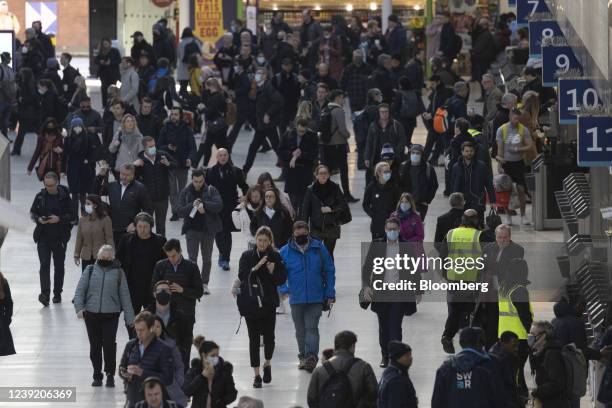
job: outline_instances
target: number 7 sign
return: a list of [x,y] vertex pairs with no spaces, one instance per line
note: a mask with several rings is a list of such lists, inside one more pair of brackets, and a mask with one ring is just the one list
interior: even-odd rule
[[550,11],[544,0],[517,0],[517,23],[520,27],[520,25],[525,26],[535,13],[539,13],[550,12]]
[[577,156],[578,165],[582,167],[607,167],[612,165],[612,117],[602,116],[579,116],[578,121],[578,141]]

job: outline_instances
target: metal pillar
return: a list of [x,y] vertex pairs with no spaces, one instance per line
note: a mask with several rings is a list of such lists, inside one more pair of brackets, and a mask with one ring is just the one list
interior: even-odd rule
[[382,23],[382,32],[385,33],[388,27],[388,18],[392,13],[392,0],[382,0],[381,9],[382,15],[381,13]]

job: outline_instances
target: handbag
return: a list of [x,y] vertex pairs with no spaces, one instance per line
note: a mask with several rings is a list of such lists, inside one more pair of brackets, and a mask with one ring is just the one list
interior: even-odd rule
[[235,103],[231,102],[230,102],[226,104],[226,109],[225,120],[227,125],[233,125],[236,123],[237,117],[237,108]]
[[371,301],[366,299],[365,292],[365,288],[362,288],[359,293],[358,298],[359,296],[359,304],[362,309],[367,310],[371,304]]
[[214,133],[214,134],[222,132],[227,130],[227,125],[224,119],[225,118],[220,117],[213,121],[209,121],[207,124],[207,133]]
[[501,224],[502,223],[501,218],[498,214],[496,209],[492,206],[485,220],[486,224],[489,228],[492,228],[492,226],[497,226]]

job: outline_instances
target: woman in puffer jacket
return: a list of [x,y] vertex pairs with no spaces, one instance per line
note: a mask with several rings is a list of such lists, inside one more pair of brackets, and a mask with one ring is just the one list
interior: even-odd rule
[[263,195],[263,191],[259,185],[256,185],[249,188],[241,203],[236,207],[232,213],[232,219],[235,228],[242,231],[242,233],[246,240],[248,248],[251,249],[255,246],[255,239],[250,227],[255,215],[255,213],[261,204]]
[[397,218],[400,222],[400,241],[405,242],[423,242],[424,238],[424,227],[421,218],[416,209],[416,206],[413,197],[408,193],[403,193],[400,197],[396,210],[396,211],[391,214],[391,218]]
[[115,258],[115,251],[111,245],[104,245],[99,250],[96,263],[87,267],[82,274],[76,289],[74,300],[75,310],[79,319],[85,319],[86,326],[90,344],[90,357],[94,370],[92,386],[97,387],[102,385],[102,356],[104,353],[104,370],[107,374],[106,387],[114,387],[114,378],[116,367],[116,338],[119,316],[123,310],[126,325],[131,326],[134,320],[134,313],[126,277],[118,262]]

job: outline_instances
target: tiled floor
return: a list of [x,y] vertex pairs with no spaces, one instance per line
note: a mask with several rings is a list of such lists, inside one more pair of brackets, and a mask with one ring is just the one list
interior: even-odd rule
[[[12,329],[18,355],[0,358],[0,386],[75,386],[77,390],[77,404],[47,404],[51,406],[90,407],[121,407],[125,399],[120,387],[109,389],[90,387],[92,373],[88,356],[88,343],[84,324],[77,319],[70,301],[81,270],[72,263],[73,239],[69,244],[66,265],[65,295],[63,304],[42,308],[36,299],[39,292],[38,261],[31,234],[11,231],[1,250],[0,268],[9,280],[15,302],[15,312]],[[194,331],[214,340],[221,345],[221,355],[234,364],[234,376],[240,395],[250,395],[263,399],[267,408],[285,408],[295,405],[306,406],[305,396],[310,375],[296,368],[296,346],[292,321],[289,315],[278,316],[276,332],[276,350],[273,362],[274,381],[260,390],[252,390],[252,372],[249,366],[247,333],[244,324],[237,335],[239,316],[229,289],[237,273],[237,259],[246,246],[240,233],[235,233],[230,272],[225,272],[216,266],[217,253],[215,248],[211,281],[211,295],[204,297],[197,307],[197,320]],[[353,221],[343,228],[336,250],[337,284],[337,302],[329,318],[325,314],[320,323],[321,348],[332,347],[334,333],[344,329],[353,330],[358,336],[357,355],[372,363],[378,376],[382,372],[377,366],[380,359],[377,332],[377,320],[374,313],[360,309],[357,300],[360,282],[360,243],[369,239],[369,220],[359,204],[352,205]],[[413,348],[414,364],[410,372],[422,406],[429,406],[436,368],[445,358],[439,341],[446,315],[446,305],[442,303],[422,303],[415,315],[404,320],[404,338]],[[27,211],[35,194],[42,186],[33,176],[26,176],[26,164],[34,149],[34,135],[29,135],[25,143],[22,156],[12,161],[13,204]],[[534,232],[531,227],[514,227],[514,240],[520,242],[562,241],[561,232]],[[426,240],[433,240],[436,217],[447,210],[447,202],[440,188],[426,219]],[[269,171],[275,176],[279,174],[274,152],[258,155],[248,181],[252,184],[260,172]],[[355,153],[350,158],[351,186],[355,196],[360,197],[364,189],[364,175],[355,167]],[[243,131],[236,145],[233,160],[240,166],[244,161],[251,135]],[[537,318],[550,318],[550,305],[540,304],[535,307]],[[180,222],[167,222],[168,237],[177,237],[180,233]],[[118,350],[122,350],[127,338],[125,330],[119,327]],[[424,129],[418,127],[414,140],[424,142]],[[444,179],[438,167],[439,179]],[[12,406],[1,402],[0,406]]]

